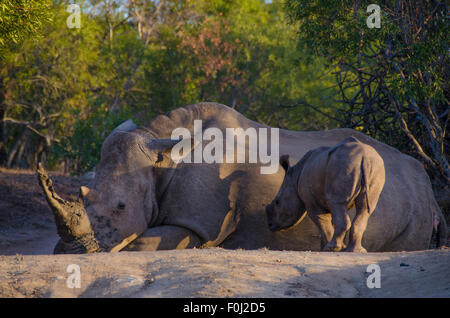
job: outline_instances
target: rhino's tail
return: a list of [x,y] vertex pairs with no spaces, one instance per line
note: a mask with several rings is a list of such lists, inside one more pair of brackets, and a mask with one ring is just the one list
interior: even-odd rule
[[363,199],[370,214],[376,209],[379,198],[384,187],[385,181],[385,172],[384,163],[381,157],[377,153],[377,156],[363,156],[361,162],[361,195]]
[[370,168],[365,165],[365,161],[362,157],[361,164],[361,190],[360,195],[362,198],[364,203],[365,203],[369,213],[373,212],[372,208],[374,209],[375,207],[371,207],[371,201],[369,197],[369,175],[368,175],[370,172],[368,168]]

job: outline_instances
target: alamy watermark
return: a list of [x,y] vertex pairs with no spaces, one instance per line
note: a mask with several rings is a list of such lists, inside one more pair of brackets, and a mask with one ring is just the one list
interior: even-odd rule
[[66,21],[66,23],[67,27],[71,29],[74,28],[81,28],[81,10],[79,5],[77,4],[71,4],[67,6],[66,11],[66,12],[71,13],[68,17]]
[[381,288],[381,269],[379,265],[377,264],[369,264],[366,270],[366,273],[370,273],[367,278],[366,282],[366,286],[370,289],[377,288]]
[[81,270],[79,265],[75,264],[71,264],[67,266],[66,272],[70,274],[66,280],[66,284],[67,288],[73,289],[74,288],[81,288]]
[[[273,174],[277,172],[279,167],[279,128],[257,128],[250,127],[244,130],[243,128],[225,128],[225,137],[222,130],[214,127],[208,128],[203,131],[203,125],[202,120],[194,120],[194,134],[193,139],[189,129],[180,127],[173,130],[171,137],[172,141],[181,138],[183,139],[172,148],[171,155],[172,160],[177,163],[181,162],[188,163],[259,163],[267,166],[261,166],[260,169],[261,174]],[[270,146],[269,148],[268,135],[270,130]],[[194,143],[194,149],[192,155],[192,140]],[[203,141],[209,141],[204,147],[203,146]]]
[[375,4],[370,4],[367,8],[366,13],[371,13],[368,17],[366,21],[366,23],[367,27],[371,29],[374,28],[381,28],[381,9],[379,5]]
[[[81,28],[81,10],[79,4],[71,4],[66,7],[66,12],[71,13],[68,17],[66,21],[67,27],[71,29],[74,28]],[[370,4],[366,10],[367,13],[371,13],[367,18],[366,23],[367,27],[371,29],[376,28],[381,28],[381,9],[379,5],[375,4]]]

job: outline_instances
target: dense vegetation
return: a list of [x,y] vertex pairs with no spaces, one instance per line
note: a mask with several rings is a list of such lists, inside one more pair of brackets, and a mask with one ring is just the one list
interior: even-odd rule
[[91,169],[97,161],[102,140],[122,120],[132,118],[143,125],[156,115],[184,105],[202,101],[215,101],[229,105],[254,120],[278,127],[300,130],[310,130],[349,127],[360,130],[421,160],[439,186],[448,188],[450,177],[448,158],[449,86],[448,8],[444,1],[377,1],[381,8],[381,28],[368,28],[366,21],[369,14],[366,10],[371,1],[347,0],[147,0],[95,0],[75,1],[81,8],[81,28],[69,28],[66,22],[72,13],[66,11],[70,1],[0,0],[0,165],[33,168],[39,159],[70,173],[79,174]]
[[292,19],[300,22],[299,40],[317,54],[325,57],[332,64],[339,93],[331,100],[337,112],[341,125],[348,127],[359,127],[365,132],[402,150],[416,155],[429,169],[433,176],[441,179],[448,184],[450,180],[450,167],[448,161],[448,136],[446,132],[449,121],[449,82],[450,76],[448,7],[445,2],[420,0],[415,1],[399,0],[378,2],[381,8],[381,27],[369,29],[366,24],[367,16],[366,10],[373,1],[334,0],[328,1],[317,1],[287,0],[287,11]]
[[[230,105],[252,118],[265,123],[293,129],[319,129],[332,127],[333,123],[309,109],[288,109],[279,106],[292,104],[302,98],[319,105],[322,89],[332,81],[316,80],[325,70],[324,64],[318,57],[305,64],[297,63],[303,52],[297,48],[295,25],[288,25],[280,0],[267,5],[261,0],[232,1],[218,0],[122,1],[77,1],[82,7],[81,28],[67,28],[66,21],[69,16],[64,2],[53,4],[51,11],[51,22],[45,21],[35,36],[28,38],[19,45],[12,45],[2,56],[0,74],[3,127],[2,146],[3,153],[2,164],[10,166],[33,167],[40,156],[53,165],[64,164],[66,172],[81,173],[91,168],[96,163],[102,141],[112,128],[123,120],[130,117],[143,125],[155,116],[181,106],[202,101],[214,101]],[[25,9],[29,4],[25,2],[21,6]],[[324,107],[324,113],[332,110]]]

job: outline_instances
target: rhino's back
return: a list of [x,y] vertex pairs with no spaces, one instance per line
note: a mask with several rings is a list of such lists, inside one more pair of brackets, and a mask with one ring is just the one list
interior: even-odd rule
[[[167,223],[191,228],[205,240],[213,240],[226,232],[231,227],[224,224],[224,220],[238,220],[237,227],[231,235],[227,234],[222,246],[229,248],[241,248],[252,249],[267,247],[272,249],[305,250],[319,250],[320,234],[309,217],[292,229],[282,232],[272,233],[267,226],[265,207],[275,196],[283,180],[284,173],[281,168],[274,175],[264,175],[260,173],[260,164],[186,164],[180,166],[162,204]],[[297,162],[307,151],[322,146],[333,146],[352,135],[361,141],[372,146],[384,159],[386,174],[386,182],[377,207],[370,220],[363,243],[369,250],[412,249],[422,249],[427,247],[427,239],[431,234],[431,205],[429,200],[433,200],[429,179],[420,163],[414,159],[385,144],[352,129],[335,129],[327,131],[309,132],[299,132],[279,129],[279,154],[290,154],[291,163]],[[160,138],[168,138],[176,127],[185,127],[193,131],[193,120],[203,120],[203,128],[215,127],[225,131],[226,128],[271,128],[250,120],[229,107],[213,103],[200,103],[175,110],[166,115],[157,116],[149,126],[152,132]],[[412,244],[410,239],[398,239],[400,234],[411,232],[419,238]]]

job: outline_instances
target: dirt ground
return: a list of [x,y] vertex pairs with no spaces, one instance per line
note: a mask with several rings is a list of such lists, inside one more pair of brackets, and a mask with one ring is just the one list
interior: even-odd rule
[[[220,248],[149,252],[123,252],[114,254],[68,255],[51,255],[58,238],[52,215],[40,190],[35,172],[0,170],[0,297],[450,297],[450,250],[432,250],[412,252],[355,254],[349,253],[330,253],[257,250],[252,251],[236,250],[225,250]],[[75,199],[80,185],[85,184],[85,180],[60,176],[52,176],[57,190],[64,198]],[[381,288],[368,288],[366,282],[371,279],[371,273],[366,272],[369,264],[379,264]],[[80,288],[69,288],[67,282],[72,276],[67,270],[71,263],[80,267]]]
[[[57,234],[53,216],[48,206],[42,191],[38,183],[35,171],[11,170],[7,170],[0,168],[0,255],[31,254],[52,254],[55,245],[59,238]],[[55,186],[63,197],[67,199],[76,199],[78,195],[78,189],[86,181],[79,178],[74,178],[52,175]]]

